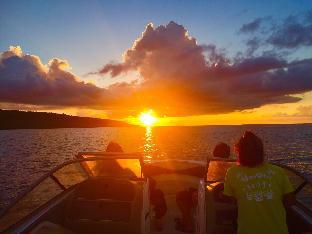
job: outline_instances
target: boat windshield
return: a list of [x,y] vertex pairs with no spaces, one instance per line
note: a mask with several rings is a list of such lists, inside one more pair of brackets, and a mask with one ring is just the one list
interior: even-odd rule
[[[109,156],[104,156],[98,157],[102,160],[88,161],[81,162],[82,167],[86,171],[89,176],[94,177],[108,177],[129,178],[141,178],[142,176],[141,165],[142,167],[142,161],[138,158],[130,158],[126,155],[125,157],[107,155]],[[93,154],[80,154],[78,158],[85,159],[91,159],[97,157]]]
[[104,177],[109,176],[107,177],[113,176],[119,178],[132,179],[141,177],[141,166],[139,158],[133,158],[119,159],[96,157],[95,156],[89,157],[85,157],[67,162],[55,168],[42,177],[5,209],[0,214],[0,233],[12,225],[18,222],[40,207],[49,209],[49,204],[59,198],[64,191],[68,191],[76,185],[86,180],[91,177],[99,176]]
[[1,213],[0,218],[0,232],[5,230],[12,225],[16,223],[25,217],[38,208],[45,204],[49,201],[55,198],[65,190],[70,188],[75,185],[82,182],[88,178],[88,176],[81,167],[80,162],[70,162],[72,163],[62,165],[56,168],[41,178],[35,183],[26,191],[14,202]]

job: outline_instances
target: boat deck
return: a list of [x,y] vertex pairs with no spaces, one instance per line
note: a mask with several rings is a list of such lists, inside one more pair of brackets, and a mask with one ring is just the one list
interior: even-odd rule
[[156,187],[162,190],[165,196],[167,206],[167,210],[166,214],[163,218],[163,231],[156,231],[153,225],[153,221],[151,224],[151,234],[181,234],[186,232],[177,231],[175,228],[175,223],[174,218],[181,218],[181,213],[177,205],[176,200],[176,195],[179,191],[186,190],[190,187],[197,188],[198,184],[199,178],[193,177],[194,176],[180,175],[173,174],[171,175],[162,175],[155,177],[157,183]]

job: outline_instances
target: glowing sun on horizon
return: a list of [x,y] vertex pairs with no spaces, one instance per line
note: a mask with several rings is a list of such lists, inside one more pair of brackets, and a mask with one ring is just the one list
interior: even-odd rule
[[148,110],[150,111],[143,112],[140,114],[139,119],[142,125],[147,126],[145,127],[150,127],[154,125],[157,120],[157,118],[153,115],[153,111],[152,110]]

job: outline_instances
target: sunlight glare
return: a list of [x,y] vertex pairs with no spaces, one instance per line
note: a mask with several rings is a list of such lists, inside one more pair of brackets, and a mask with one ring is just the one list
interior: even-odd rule
[[150,110],[146,112],[142,112],[139,117],[141,123],[145,126],[153,126],[155,123],[157,119],[156,118],[153,114],[153,112],[154,111]]

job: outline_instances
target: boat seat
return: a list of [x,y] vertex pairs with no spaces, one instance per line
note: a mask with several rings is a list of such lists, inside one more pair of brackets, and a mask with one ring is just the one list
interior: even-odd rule
[[75,233],[82,234],[113,234],[139,234],[140,232],[140,223],[138,220],[136,223],[114,222],[106,220],[95,221],[91,220],[75,220],[72,225],[75,225],[75,230],[74,228]]
[[129,221],[131,213],[131,202],[117,201],[104,199],[90,200],[82,198],[78,198],[73,201],[71,205],[71,208],[67,214],[68,218],[75,220],[83,219],[96,220],[102,220],[123,221]]
[[137,181],[124,180],[108,178],[92,178],[77,186],[77,187],[73,194],[73,195],[66,208],[66,215],[65,226],[71,229],[78,233],[140,233],[140,225],[142,205],[142,195],[139,191],[141,187]]
[[77,187],[75,194],[76,197],[80,197],[92,200],[99,199],[107,199],[123,201],[131,201],[134,199],[136,190],[134,182],[128,180],[124,180],[107,178],[97,178],[95,179],[93,178],[86,181]]
[[219,186],[220,182],[216,182],[207,186],[206,193],[206,202],[207,206],[206,215],[206,228],[207,234],[229,234],[236,233],[236,223],[235,223],[237,207],[236,205],[218,201],[216,199],[215,193],[215,189]]

